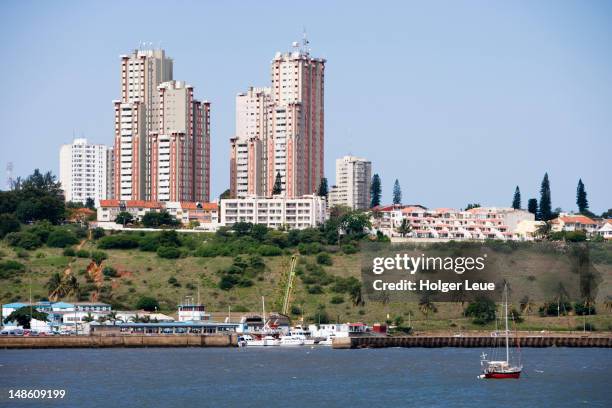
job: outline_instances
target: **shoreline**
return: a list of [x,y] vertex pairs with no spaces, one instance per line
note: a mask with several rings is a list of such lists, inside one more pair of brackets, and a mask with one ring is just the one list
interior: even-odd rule
[[[238,334],[196,335],[133,335],[111,336],[92,336],[32,337],[12,336],[0,337],[0,349],[34,349],[57,348],[116,348],[213,347],[238,347]],[[333,342],[332,349],[341,349],[401,347],[431,348],[450,347],[467,348],[495,346],[501,337],[493,337],[489,333],[475,332],[456,335],[446,333],[422,332],[409,336],[371,336],[367,335],[335,338]],[[529,332],[510,337],[514,346],[518,339],[520,347],[531,347],[538,348],[547,347],[612,348],[612,333],[539,333]]]

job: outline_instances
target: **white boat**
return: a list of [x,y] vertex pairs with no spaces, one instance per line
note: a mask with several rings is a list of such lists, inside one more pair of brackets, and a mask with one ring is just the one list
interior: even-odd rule
[[280,340],[268,335],[258,339],[256,339],[249,335],[245,335],[244,338],[246,342],[247,346],[255,347],[272,346],[280,346]]
[[289,336],[295,336],[300,339],[304,341],[302,345],[313,345],[315,344],[315,340],[312,336],[310,331],[307,329],[305,329],[301,326],[299,325],[292,328],[289,333]]
[[301,335],[294,334],[291,334],[281,337],[280,341],[280,345],[283,346],[301,346],[305,345],[305,340],[306,340],[305,336]]

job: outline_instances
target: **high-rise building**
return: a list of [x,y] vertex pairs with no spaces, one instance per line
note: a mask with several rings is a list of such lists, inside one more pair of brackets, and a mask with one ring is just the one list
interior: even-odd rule
[[62,145],[60,149],[60,160],[59,177],[64,193],[66,201],[78,202],[85,203],[88,198],[90,198],[97,202],[107,197],[107,146],[98,144],[88,144],[86,139],[82,138],[74,139],[73,143]]
[[182,81],[172,80],[173,60],[166,57],[163,50],[139,50],[128,56],[122,56],[122,99],[115,103],[114,198],[122,200],[186,201],[208,201],[210,192],[210,103],[195,100],[193,87]]
[[272,195],[276,177],[280,175],[283,194],[289,198],[315,193],[324,174],[324,77],[325,59],[312,58],[305,38],[301,43],[293,43],[293,52],[277,53],[271,63],[271,88],[250,88],[246,93],[238,95],[236,102],[236,136],[231,139],[230,170],[230,190],[234,198],[249,195]]
[[336,160],[336,185],[332,186],[329,196],[329,205],[332,206],[340,205],[347,206],[353,209],[369,209],[370,201],[371,169],[371,162],[365,159],[352,156],[345,156]]

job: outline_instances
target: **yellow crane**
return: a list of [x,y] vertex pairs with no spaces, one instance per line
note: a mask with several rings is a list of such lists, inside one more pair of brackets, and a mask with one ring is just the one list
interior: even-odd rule
[[282,310],[282,314],[287,315],[289,314],[290,300],[291,292],[293,288],[293,284],[295,276],[295,270],[297,263],[298,255],[293,255],[291,259],[290,268],[286,285],[283,303]]

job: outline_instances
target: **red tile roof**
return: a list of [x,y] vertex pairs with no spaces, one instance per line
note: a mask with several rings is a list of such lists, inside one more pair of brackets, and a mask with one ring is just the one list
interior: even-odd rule
[[560,220],[567,224],[568,223],[572,223],[589,224],[594,225],[597,223],[588,217],[581,215],[569,215],[567,216],[563,216],[559,217]]

